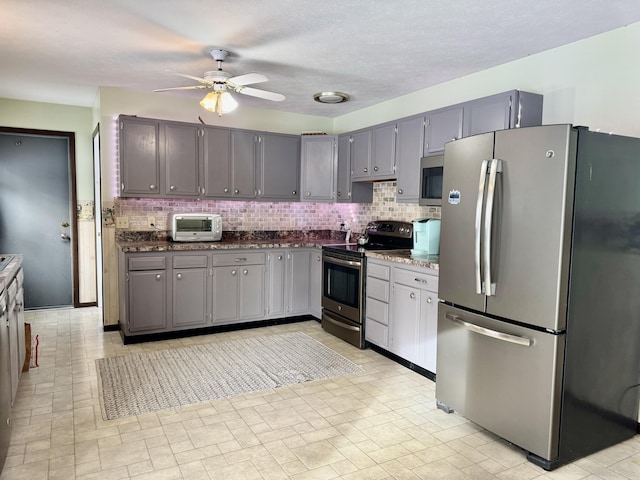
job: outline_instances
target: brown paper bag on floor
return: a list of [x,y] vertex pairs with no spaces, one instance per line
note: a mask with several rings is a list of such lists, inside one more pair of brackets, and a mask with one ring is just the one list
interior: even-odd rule
[[31,327],[30,323],[25,323],[25,344],[26,350],[25,361],[23,365],[22,372],[28,371],[30,367],[31,349],[32,344],[31,331]]

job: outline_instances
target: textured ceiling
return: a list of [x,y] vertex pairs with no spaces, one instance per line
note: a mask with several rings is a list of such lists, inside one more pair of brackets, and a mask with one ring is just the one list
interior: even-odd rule
[[[234,75],[258,71],[270,80],[255,87],[285,94],[286,100],[280,103],[237,95],[240,102],[254,107],[333,117],[459,77],[640,21],[640,3],[636,0],[526,0],[322,0],[107,0],[0,0],[0,97],[85,106],[92,106],[99,86],[119,87],[148,93],[157,88],[192,85],[193,81],[167,73],[167,69],[197,76],[217,67],[208,52],[214,47],[227,49],[231,54],[223,68]],[[352,101],[339,105],[321,105],[312,100],[314,92],[336,89],[351,94]],[[157,93],[156,95],[189,95],[197,102],[203,95],[202,91]]]

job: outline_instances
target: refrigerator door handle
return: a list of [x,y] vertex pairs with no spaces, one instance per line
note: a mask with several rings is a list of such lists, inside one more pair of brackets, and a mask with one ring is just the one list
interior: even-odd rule
[[474,255],[475,278],[476,290],[476,294],[482,294],[481,269],[481,261],[480,257],[481,253],[481,236],[482,214],[487,169],[489,161],[484,159],[481,164],[478,190],[478,194],[476,207],[475,226]]
[[491,237],[493,210],[495,198],[495,189],[497,174],[502,171],[502,165],[501,160],[493,159],[490,162],[490,167],[489,180],[487,190],[487,200],[485,208],[484,225],[483,263],[484,283],[484,291],[486,296],[491,296],[495,295],[496,284],[492,281],[491,270]]
[[457,315],[450,313],[445,314],[445,318],[456,324],[476,333],[506,342],[528,347],[533,346],[533,340],[529,338],[508,334],[483,327],[464,321]]

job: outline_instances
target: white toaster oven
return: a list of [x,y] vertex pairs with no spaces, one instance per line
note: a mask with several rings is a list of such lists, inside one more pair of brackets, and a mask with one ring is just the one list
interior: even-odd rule
[[221,215],[217,214],[195,213],[179,213],[171,215],[171,237],[173,241],[193,242],[194,241],[217,241],[221,240],[222,232],[222,224]]

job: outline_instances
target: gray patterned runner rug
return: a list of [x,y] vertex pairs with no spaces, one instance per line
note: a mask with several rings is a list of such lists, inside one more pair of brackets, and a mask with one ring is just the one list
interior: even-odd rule
[[301,332],[290,333],[237,340],[224,341],[188,347],[106,358],[96,360],[103,418],[109,420],[139,414],[288,385],[360,372],[361,368],[329,348]]

